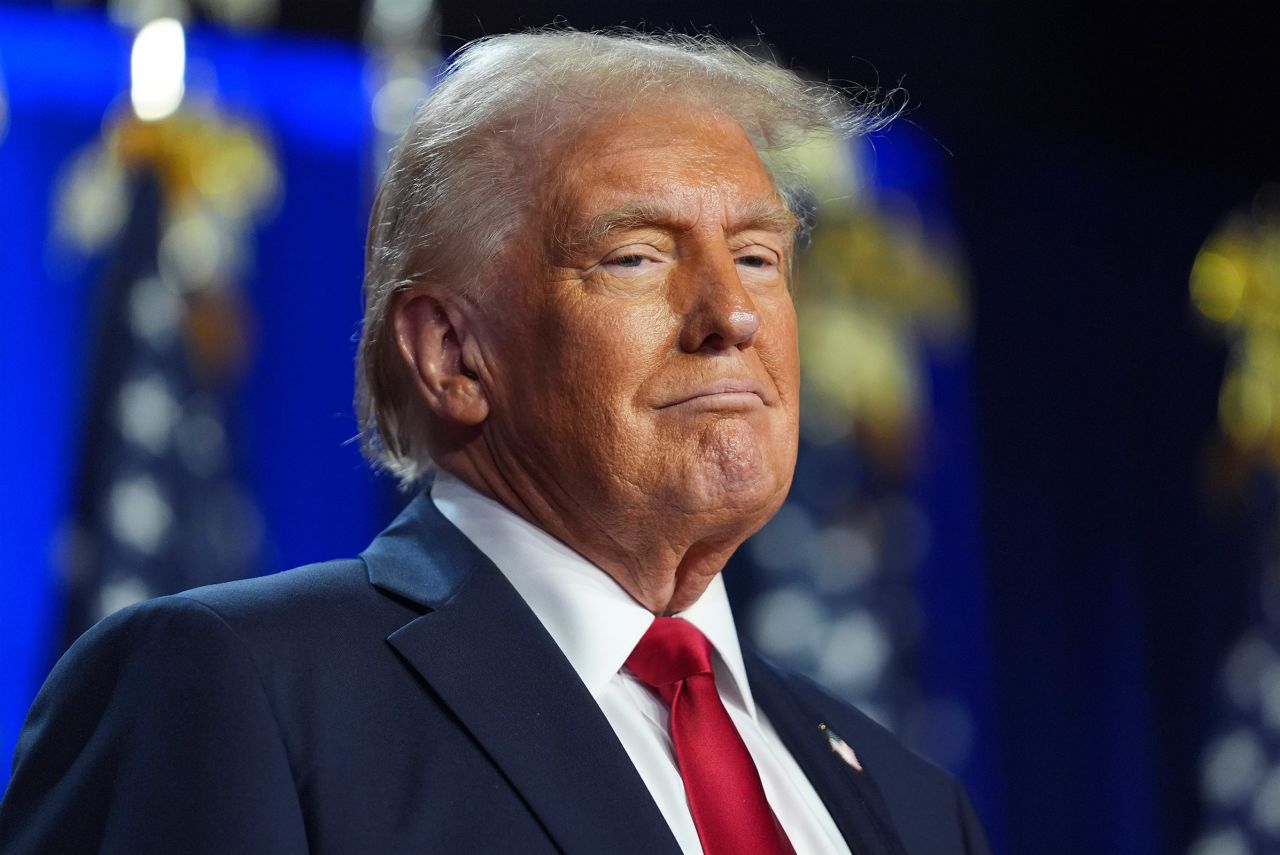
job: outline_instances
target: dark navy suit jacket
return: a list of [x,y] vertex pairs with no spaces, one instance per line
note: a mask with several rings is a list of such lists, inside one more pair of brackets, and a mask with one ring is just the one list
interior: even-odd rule
[[[673,836],[606,719],[556,645],[502,574],[423,495],[356,560],[333,562],[146,602],[111,616],[82,637],[55,668],[35,702],[18,746],[12,778],[0,809],[0,853],[74,853],[236,855],[313,852],[357,855],[530,853],[680,855]],[[808,682],[780,671],[745,652],[753,694],[825,803],[855,855],[961,855],[988,851],[964,792],[948,776],[909,753],[876,724]],[[823,723],[854,746],[866,771],[860,774],[829,750]]]

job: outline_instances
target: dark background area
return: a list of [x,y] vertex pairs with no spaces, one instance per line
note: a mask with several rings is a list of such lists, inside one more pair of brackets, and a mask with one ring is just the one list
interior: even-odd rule
[[[1261,560],[1254,521],[1270,511],[1257,504],[1234,517],[1212,514],[1205,499],[1203,456],[1215,430],[1216,398],[1227,347],[1192,315],[1186,283],[1196,251],[1226,213],[1248,205],[1261,185],[1280,180],[1278,32],[1261,11],[1202,5],[1179,13],[1165,5],[1110,9],[1006,2],[804,3],[781,4],[443,0],[439,20],[446,52],[480,35],[561,22],[580,28],[625,25],[711,32],[736,41],[763,38],[783,61],[820,77],[909,91],[907,121],[921,126],[942,152],[953,215],[969,262],[974,309],[973,364],[997,732],[1005,790],[1005,848],[1008,853],[1183,852],[1202,824],[1196,759],[1214,721],[1214,675],[1228,646],[1254,616]],[[360,38],[361,4],[352,0],[283,0],[279,28],[355,41]]]

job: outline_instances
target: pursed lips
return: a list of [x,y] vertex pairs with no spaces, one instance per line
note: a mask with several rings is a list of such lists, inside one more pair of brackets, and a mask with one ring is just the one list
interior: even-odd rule
[[719,379],[708,383],[668,403],[661,405],[658,409],[667,409],[686,405],[714,409],[749,409],[767,404],[764,387],[760,382],[748,379]]

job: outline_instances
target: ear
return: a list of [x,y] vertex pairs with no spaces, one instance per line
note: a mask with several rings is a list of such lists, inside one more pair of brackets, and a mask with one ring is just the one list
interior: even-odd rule
[[392,307],[392,323],[398,348],[425,404],[438,418],[457,425],[474,427],[484,422],[490,412],[488,398],[475,372],[466,364],[463,344],[469,339],[464,315],[426,291],[413,290],[402,293]]

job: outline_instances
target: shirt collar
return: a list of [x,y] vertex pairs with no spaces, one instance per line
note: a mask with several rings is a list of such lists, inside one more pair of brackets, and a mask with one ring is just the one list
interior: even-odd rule
[[[592,696],[598,700],[653,621],[653,614],[633,599],[610,575],[552,536],[443,470],[438,470],[430,494],[439,511],[485,554],[503,573],[556,642]],[[718,573],[698,600],[678,616],[691,622],[708,638],[717,654],[716,675],[721,694],[755,717],[755,711],[736,630],[722,579]]]

